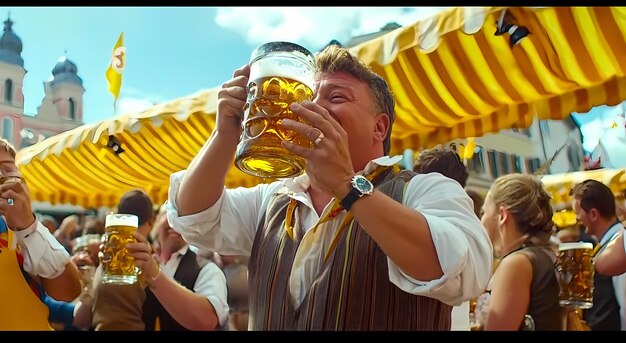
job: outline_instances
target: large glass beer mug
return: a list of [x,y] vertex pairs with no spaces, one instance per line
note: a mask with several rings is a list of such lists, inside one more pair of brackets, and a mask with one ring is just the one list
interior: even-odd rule
[[305,160],[283,148],[280,143],[285,140],[303,147],[312,148],[312,143],[308,139],[291,130],[287,130],[282,127],[282,120],[286,118],[302,122],[306,122],[291,111],[290,104],[313,99],[313,86],[315,74],[315,63],[313,54],[301,46],[287,42],[270,42],[260,46],[253,51],[251,58],[247,101],[244,107],[244,115],[242,123],[243,132],[236,153],[235,164],[243,172],[260,177],[276,178],[296,176],[304,172]]
[[593,307],[594,272],[593,257],[592,255],[593,247],[592,243],[582,242],[575,243],[563,243],[559,245],[559,254],[557,262],[557,273],[560,287],[559,298],[560,305],[564,307],[587,309]]
[[132,234],[138,228],[138,216],[130,214],[110,214],[106,216],[105,227],[105,233],[102,240],[103,244],[100,254],[100,261],[102,265],[102,283],[127,284],[132,284],[137,281],[138,269],[134,264],[134,259],[125,247],[126,243],[133,243],[137,241]]

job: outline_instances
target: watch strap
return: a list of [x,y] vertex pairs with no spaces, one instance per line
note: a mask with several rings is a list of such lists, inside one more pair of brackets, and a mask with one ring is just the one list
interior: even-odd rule
[[341,206],[347,211],[349,211],[352,206],[362,195],[362,193],[357,189],[353,187],[352,187],[350,191],[341,201]]

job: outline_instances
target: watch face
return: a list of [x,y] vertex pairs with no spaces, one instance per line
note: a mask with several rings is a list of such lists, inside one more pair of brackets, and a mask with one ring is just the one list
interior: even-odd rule
[[373,187],[370,181],[366,178],[362,176],[358,176],[354,178],[353,183],[354,187],[362,193],[365,194],[369,194],[373,191]]

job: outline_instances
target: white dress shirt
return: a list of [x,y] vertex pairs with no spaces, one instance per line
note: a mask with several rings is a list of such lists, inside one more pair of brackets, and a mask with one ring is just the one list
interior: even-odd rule
[[48,279],[53,279],[61,275],[65,269],[66,264],[70,261],[70,257],[67,251],[50,232],[46,227],[37,220],[28,228],[20,231],[13,231],[13,234],[24,258],[23,265],[24,270],[32,275],[39,276]]
[[[168,221],[171,227],[182,235],[187,242],[200,248],[216,251],[223,254],[249,256],[257,228],[263,218],[272,194],[283,192],[300,203],[299,214],[301,224],[307,230],[298,248],[290,276],[290,292],[295,304],[299,305],[323,264],[324,256],[347,212],[342,211],[337,217],[320,225],[317,230],[309,230],[330,211],[331,201],[323,211],[321,217],[317,215],[308,192],[310,182],[307,174],[291,179],[284,179],[268,184],[260,184],[251,188],[224,189],[220,197],[213,206],[195,214],[179,217],[175,201],[185,171],[180,171],[171,175],[168,201],[166,205]],[[434,298],[450,305],[458,305],[484,291],[491,274],[492,247],[485,230],[473,211],[473,202],[458,183],[437,173],[415,175],[409,182],[404,193],[403,204],[421,213],[427,221],[443,272],[443,277],[428,281],[415,280],[399,269],[395,263],[388,258],[389,280],[405,292]],[[394,165],[402,156],[391,158],[384,156],[370,162],[361,174],[368,174],[379,165]]]
[[[223,272],[215,263],[208,261],[206,265],[200,269],[199,273],[193,287],[194,293],[201,295],[207,298],[214,308],[217,314],[219,320],[220,326],[225,324],[228,318],[229,308],[227,297],[226,279]],[[172,254],[167,263],[161,265],[161,271],[174,280],[174,275],[179,266],[182,256],[184,256],[189,248],[186,244],[183,248]]]

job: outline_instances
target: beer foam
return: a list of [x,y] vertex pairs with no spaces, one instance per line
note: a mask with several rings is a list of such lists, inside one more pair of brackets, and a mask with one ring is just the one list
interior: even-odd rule
[[138,218],[136,215],[128,214],[110,214],[106,216],[105,227],[116,226],[127,226],[138,227]]
[[570,242],[568,243],[563,243],[559,244],[559,251],[571,250],[576,249],[593,249],[593,244],[588,242]]
[[292,58],[271,58],[267,59],[260,59],[254,62],[251,66],[249,81],[256,80],[260,78],[271,77],[280,77],[292,79],[300,82],[312,89],[314,88],[314,77],[315,72],[313,69],[309,69],[304,62],[296,60]]

